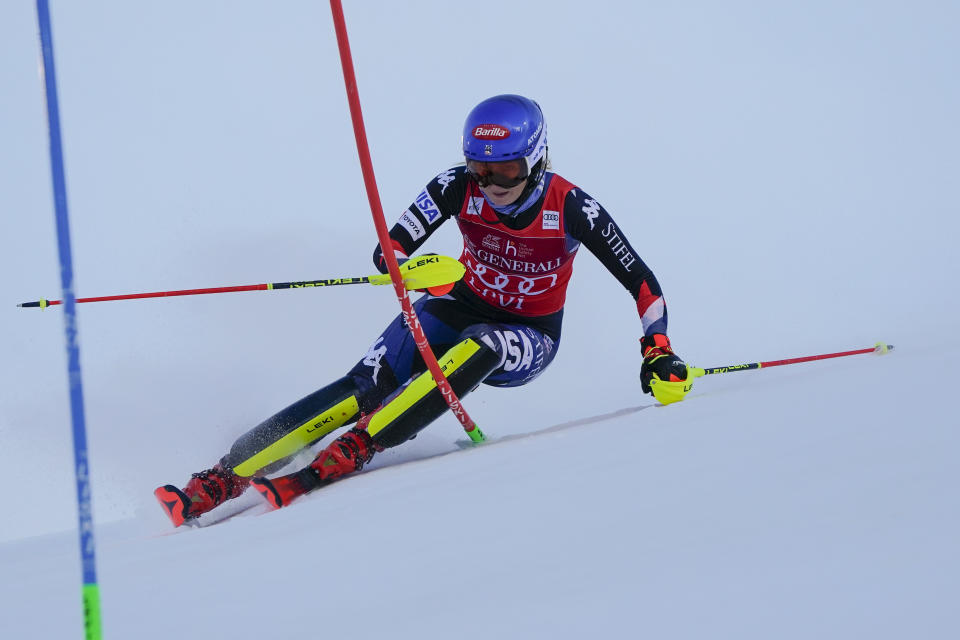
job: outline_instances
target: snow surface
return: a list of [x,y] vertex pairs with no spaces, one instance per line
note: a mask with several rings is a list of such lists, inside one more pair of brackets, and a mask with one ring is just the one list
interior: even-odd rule
[[[206,529],[172,530],[153,500],[151,489],[211,465],[241,432],[351,367],[397,310],[390,288],[352,287],[82,305],[79,315],[105,638],[415,637],[420,638],[957,638],[960,583],[960,440],[953,381],[959,356],[957,278],[960,76],[955,3],[590,3],[506,3],[383,3],[373,13],[345,6],[375,166],[387,216],[394,219],[433,174],[457,161],[461,119],[476,101],[502,91],[537,97],[547,113],[554,167],[609,208],[666,290],[673,344],[689,362],[708,367],[895,343],[895,352],[705,378],[682,404],[660,407],[638,390],[638,321],[631,299],[586,251],[577,259],[558,358],[542,377],[524,389],[480,389],[464,403],[493,441],[464,451],[459,425],[445,416],[409,444],[383,453],[363,472],[271,514],[254,510]],[[367,274],[373,240],[326,3],[170,2],[150,6],[105,0],[52,6],[79,296]],[[0,295],[0,469],[30,491],[10,491],[0,530],[0,638],[80,638],[80,581],[60,310],[14,309],[16,301],[60,297],[34,12],[30,3],[5,3],[0,11],[2,110]],[[543,68],[530,72],[514,29],[483,26],[495,19],[531,26],[548,39]],[[451,224],[427,248],[456,255],[458,236]]]

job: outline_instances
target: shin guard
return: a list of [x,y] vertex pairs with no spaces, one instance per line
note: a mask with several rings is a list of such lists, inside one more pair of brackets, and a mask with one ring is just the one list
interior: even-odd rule
[[[386,448],[396,446],[408,440],[448,409],[447,405],[431,374],[427,371],[416,377],[406,388],[372,416],[367,427],[375,445]],[[461,398],[474,389],[499,365],[501,357],[496,351],[482,342],[468,338],[451,348],[438,361],[456,395]]]
[[230,451],[221,461],[222,466],[232,469],[237,475],[248,477],[263,469],[282,465],[285,459],[354,419],[359,414],[358,391],[351,377],[344,377],[302,399],[271,417],[239,438],[233,445]]

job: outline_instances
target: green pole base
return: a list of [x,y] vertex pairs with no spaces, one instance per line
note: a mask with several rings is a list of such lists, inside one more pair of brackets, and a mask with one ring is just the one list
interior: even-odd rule
[[100,610],[100,597],[98,584],[84,584],[82,592],[83,596],[85,635],[86,640],[102,640],[102,634]]
[[478,443],[486,441],[486,437],[478,425],[474,424],[474,428],[467,432],[470,438],[473,443]]

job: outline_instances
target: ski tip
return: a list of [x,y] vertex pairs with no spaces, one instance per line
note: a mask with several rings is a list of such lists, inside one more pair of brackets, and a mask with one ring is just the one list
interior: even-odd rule
[[270,480],[264,477],[256,477],[251,479],[250,483],[272,507],[274,509],[280,509],[283,505],[283,501],[279,493]]
[[172,485],[165,485],[157,488],[154,492],[156,498],[171,521],[174,527],[179,527],[187,521],[187,511],[189,504],[189,500],[185,494],[179,489]]

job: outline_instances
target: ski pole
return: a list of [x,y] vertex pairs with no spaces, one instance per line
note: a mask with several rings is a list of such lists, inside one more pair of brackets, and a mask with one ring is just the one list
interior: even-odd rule
[[[368,283],[375,285],[386,285],[392,282],[389,274],[378,274],[370,276],[338,278],[291,282],[271,283],[235,286],[165,291],[82,298],[78,298],[74,301],[79,303],[208,294],[247,291],[305,288]],[[409,259],[400,267],[405,287],[410,290],[423,289],[452,283],[463,277],[466,268],[457,260],[446,256],[436,255],[428,255]],[[62,304],[62,300],[40,300],[21,303],[17,307],[38,307],[42,309],[51,306]]]
[[849,351],[769,361],[705,368],[687,366],[690,377],[694,378],[708,375],[765,368],[840,357],[871,353],[875,353],[879,355],[885,354],[894,349],[894,345],[889,345],[879,341],[874,347]]

